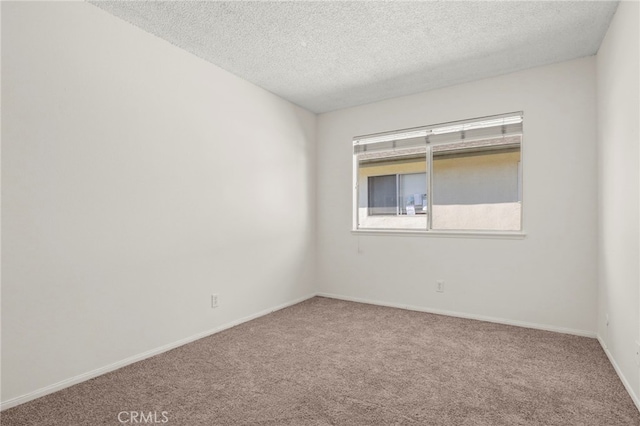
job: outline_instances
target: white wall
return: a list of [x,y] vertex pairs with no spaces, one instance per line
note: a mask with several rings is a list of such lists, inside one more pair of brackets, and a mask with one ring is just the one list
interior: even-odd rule
[[[2,229],[2,398],[5,402],[37,390],[313,293],[315,286],[315,116],[267,92],[126,23],[87,3],[2,3]],[[210,309],[210,294],[219,293],[220,308]]]
[[[318,257],[319,291],[344,297],[494,318],[593,335],[596,329],[596,241],[597,219],[595,57],[572,61],[320,115],[318,121]],[[524,239],[451,238],[403,236],[355,235],[350,232],[352,221],[352,137],[359,135],[512,112],[524,110],[523,169],[524,229],[527,235]],[[445,293],[435,293],[436,279],[445,279]]]
[[[636,341],[640,341],[640,219],[639,208],[640,176],[639,172],[640,140],[639,122],[640,118],[640,47],[639,38],[640,5],[636,2],[621,2],[597,55],[598,144],[599,210],[599,254],[598,335],[606,346],[617,367],[636,397],[636,404],[640,403],[640,373],[635,361]],[[609,326],[605,323],[608,314]]]

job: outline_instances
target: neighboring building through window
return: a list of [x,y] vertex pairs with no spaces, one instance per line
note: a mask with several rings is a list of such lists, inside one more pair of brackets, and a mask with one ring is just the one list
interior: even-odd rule
[[354,191],[355,229],[459,230],[496,231],[521,231],[522,201],[521,168],[522,114],[518,113],[368,136],[354,139],[355,193]]

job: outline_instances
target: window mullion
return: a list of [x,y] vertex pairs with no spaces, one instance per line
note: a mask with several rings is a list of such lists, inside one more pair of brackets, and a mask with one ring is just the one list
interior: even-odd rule
[[426,185],[427,189],[427,228],[426,230],[428,231],[432,230],[432,220],[433,216],[432,205],[433,176],[432,157],[432,150],[427,139],[426,156],[425,160],[426,162],[427,173],[425,173],[427,181]]
[[400,216],[401,214],[401,206],[400,191],[399,174],[395,174],[396,192],[396,216]]
[[353,168],[352,175],[353,185],[352,206],[354,211],[352,219],[353,227],[355,229],[360,229],[359,196],[359,181],[358,177],[360,168],[358,156],[354,154],[353,159]]

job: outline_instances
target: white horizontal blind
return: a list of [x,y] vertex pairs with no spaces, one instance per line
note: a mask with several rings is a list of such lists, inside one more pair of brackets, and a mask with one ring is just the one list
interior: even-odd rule
[[523,112],[513,113],[462,121],[446,123],[418,128],[400,130],[357,137],[353,139],[354,153],[394,151],[412,148],[423,147],[429,144],[434,145],[454,142],[512,136],[522,133]]
[[411,148],[426,147],[426,137],[420,137],[416,138],[395,140],[385,140],[373,143],[354,144],[354,154],[374,152],[389,152],[406,150]]

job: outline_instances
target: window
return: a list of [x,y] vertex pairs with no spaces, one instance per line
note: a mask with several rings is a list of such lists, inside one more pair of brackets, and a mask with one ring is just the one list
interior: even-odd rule
[[522,212],[522,179],[521,154],[523,118],[522,112],[391,132],[354,138],[354,229],[437,231],[520,231]]

